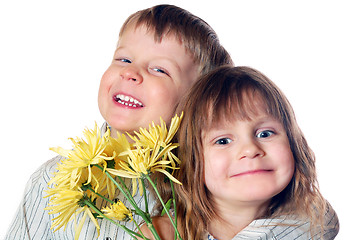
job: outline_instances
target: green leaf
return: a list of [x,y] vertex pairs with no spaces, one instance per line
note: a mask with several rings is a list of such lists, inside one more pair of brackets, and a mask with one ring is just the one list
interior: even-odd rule
[[172,202],[172,200],[174,199],[170,198],[165,205],[165,209],[164,207],[161,213],[161,217],[162,216],[167,212],[165,211],[169,212]]

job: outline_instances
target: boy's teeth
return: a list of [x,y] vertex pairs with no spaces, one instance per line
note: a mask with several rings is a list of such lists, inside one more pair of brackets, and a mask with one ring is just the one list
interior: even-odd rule
[[142,108],[143,104],[142,103],[135,99],[129,96],[124,95],[122,94],[118,94],[117,96],[116,94],[116,99],[118,102],[127,106],[139,107],[140,105]]

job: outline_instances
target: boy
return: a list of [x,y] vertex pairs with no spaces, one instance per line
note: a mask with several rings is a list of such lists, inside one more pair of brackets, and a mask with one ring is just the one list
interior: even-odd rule
[[[116,132],[131,132],[142,127],[147,127],[151,121],[159,121],[159,117],[169,122],[180,99],[195,81],[200,76],[218,66],[232,63],[230,56],[220,44],[217,36],[211,27],[201,19],[178,7],[167,5],[160,5],[137,12],[128,18],[121,29],[118,42],[113,61],[102,77],[99,89],[98,100],[99,109],[106,122],[111,128],[111,134],[116,137]],[[49,198],[44,198],[47,185],[61,157],[57,156],[40,167],[32,176],[26,187],[25,194],[16,216],[7,234],[5,239],[74,239],[74,227],[72,222],[65,230],[54,231],[50,230],[53,215],[48,214],[44,209],[48,204]],[[99,238],[95,227],[87,219],[79,239],[131,239],[128,235],[114,225],[106,221],[99,220],[100,230]],[[134,229],[133,223],[127,223],[127,227]]]
[[[119,132],[138,130],[139,127],[147,127],[151,121],[159,121],[160,116],[167,122],[169,122],[180,99],[196,80],[200,76],[219,66],[232,63],[230,56],[220,44],[217,36],[210,26],[201,19],[178,7],[167,5],[160,5],[134,13],[127,19],[120,31],[118,44],[111,64],[104,74],[100,83],[98,99],[100,112],[111,129],[112,136]],[[56,169],[56,164],[62,157],[58,156],[46,163],[33,174],[26,188],[23,201],[5,239],[74,239],[74,227],[71,221],[66,229],[53,232],[50,228],[53,216],[44,211],[49,199],[45,197],[44,191],[48,188],[47,183]],[[100,229],[100,236],[88,218],[78,239],[105,239],[110,240],[132,238],[110,222],[98,220]],[[132,222],[125,225],[131,229],[135,229]]]

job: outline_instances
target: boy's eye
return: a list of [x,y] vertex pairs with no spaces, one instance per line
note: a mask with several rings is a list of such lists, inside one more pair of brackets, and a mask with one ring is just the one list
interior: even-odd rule
[[119,60],[126,63],[131,63],[131,61],[129,59],[123,58]]
[[220,145],[225,145],[230,143],[233,141],[229,138],[220,138],[222,139],[218,139],[215,143],[215,144]]
[[150,69],[158,73],[164,74],[168,76],[169,76],[169,74],[165,69],[158,67],[154,67]]
[[265,130],[263,131],[262,131],[256,134],[256,137],[259,138],[266,138],[271,136],[276,133],[272,132],[274,131],[269,130]]
[[154,68],[154,70],[161,73],[165,73],[165,71],[161,69],[157,68]]
[[126,58],[118,58],[114,60],[126,63],[131,63],[131,60],[130,60]]

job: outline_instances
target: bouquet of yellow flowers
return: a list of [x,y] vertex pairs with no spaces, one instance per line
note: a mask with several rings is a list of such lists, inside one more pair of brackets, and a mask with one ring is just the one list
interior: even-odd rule
[[[58,165],[57,170],[49,183],[46,197],[51,197],[46,210],[50,210],[49,214],[57,214],[52,223],[52,229],[58,230],[62,227],[66,228],[69,221],[74,221],[75,228],[75,239],[78,239],[85,220],[89,217],[99,231],[98,218],[106,219],[120,227],[134,238],[138,237],[143,239],[147,239],[141,231],[138,223],[134,222],[138,230],[132,231],[118,221],[134,221],[134,215],[140,216],[147,225],[156,240],[160,238],[152,223],[148,208],[147,197],[144,193],[145,209],[140,209],[133,198],[136,192],[143,194],[146,184],[152,186],[175,230],[175,238],[181,239],[176,226],[176,218],[169,213],[169,204],[164,202],[157,190],[156,183],[150,177],[151,173],[159,172],[167,176],[173,190],[173,183],[182,184],[172,176],[173,171],[179,167],[180,161],[172,151],[177,148],[179,144],[170,142],[178,129],[182,116],[176,116],[172,120],[168,131],[166,125],[162,119],[160,125],[151,124],[148,129],[140,128],[139,132],[134,132],[134,135],[127,134],[132,141],[128,141],[126,135],[118,133],[118,138],[111,137],[109,127],[103,135],[97,126],[93,130],[85,129],[84,134],[85,139],[77,138],[70,138],[74,146],[70,151],[59,147],[50,149],[65,157]],[[124,196],[130,204],[125,204],[120,201],[113,201],[117,188]],[[107,205],[100,208],[96,205],[98,199],[106,200]],[[132,184],[127,184],[126,179],[131,179]]]

